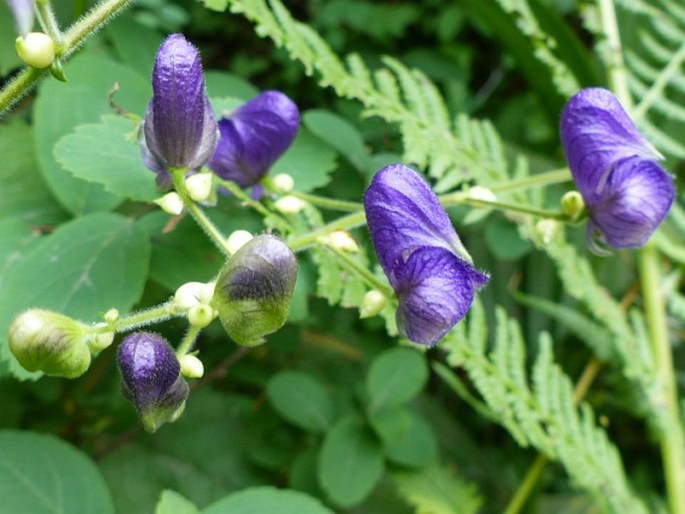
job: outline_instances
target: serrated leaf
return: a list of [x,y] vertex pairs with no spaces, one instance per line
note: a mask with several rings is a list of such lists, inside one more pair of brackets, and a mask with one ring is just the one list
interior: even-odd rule
[[275,164],[269,174],[287,173],[293,177],[297,190],[305,192],[327,185],[330,180],[330,174],[336,167],[336,154],[320,139],[312,134],[308,130],[301,128],[292,146]]
[[85,454],[53,436],[27,432],[1,431],[0,436],[0,467],[3,471],[0,475],[0,491],[4,491],[2,495],[2,511],[11,513],[51,514],[57,512],[76,514],[87,514],[96,512],[102,514],[115,513],[112,500],[104,482],[96,466]]
[[318,476],[320,485],[334,503],[342,507],[350,507],[362,502],[375,487],[383,472],[383,456],[380,443],[356,417],[348,416],[338,420],[326,435],[320,452],[318,466]]
[[386,408],[397,407],[410,400],[422,390],[426,383],[428,376],[428,369],[423,355],[416,350],[408,348],[399,347],[384,351],[375,358],[371,364],[366,380],[366,386],[369,398],[369,408],[371,412]]
[[162,195],[155,182],[155,174],[144,166],[140,155],[140,151],[136,141],[137,127],[132,126],[130,121],[120,116],[107,115],[102,117],[99,123],[78,125],[73,132],[65,136],[56,143],[54,150],[55,157],[62,167],[79,179],[103,185],[108,192],[135,201],[151,202]]
[[304,493],[290,490],[277,489],[273,487],[255,487],[234,493],[204,509],[201,514],[264,514],[268,513],[289,514],[334,514],[327,508],[316,499]]
[[155,514],[200,514],[199,509],[191,502],[177,492],[170,490],[164,490],[161,495],[158,503],[155,508]]
[[25,257],[12,266],[7,273],[0,289],[0,359],[9,361],[11,370],[19,377],[29,376],[10,354],[7,343],[7,331],[12,319],[23,310],[34,306],[57,311],[84,321],[96,321],[100,313],[114,306],[125,313],[139,300],[147,277],[150,251],[148,238],[131,220],[120,215],[111,213],[95,213],[63,225],[53,233],[42,238]]
[[324,431],[330,427],[335,416],[335,411],[330,395],[319,381],[310,375],[295,371],[285,371],[277,374],[267,383],[267,395],[273,408],[287,420],[305,430],[318,431]]
[[151,96],[151,89],[149,80],[129,68],[109,59],[85,54],[74,58],[65,69],[70,83],[64,84],[55,80],[45,80],[40,88],[34,111],[34,138],[37,158],[47,185],[62,205],[74,214],[81,214],[112,209],[122,201],[121,197],[109,193],[100,185],[75,178],[58,163],[53,154],[53,148],[56,142],[80,124],[97,122],[103,114],[112,113],[108,97],[113,85],[118,82],[120,88],[114,99],[117,104],[128,111],[142,115]]

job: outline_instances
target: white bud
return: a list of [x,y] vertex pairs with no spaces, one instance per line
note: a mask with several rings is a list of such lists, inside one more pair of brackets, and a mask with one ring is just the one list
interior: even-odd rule
[[205,304],[197,303],[199,304],[194,305],[188,310],[187,317],[191,325],[196,327],[203,328],[209,325],[215,317],[215,311],[213,307]]
[[176,192],[170,192],[159,198],[154,201],[163,211],[171,215],[180,215],[183,211],[183,202],[180,197]]
[[215,282],[210,282],[205,284],[204,284],[200,291],[199,295],[199,299],[200,303],[205,304],[209,304],[211,300],[214,295],[215,287]]
[[479,200],[489,202],[494,202],[497,198],[493,191],[488,188],[481,186],[472,186],[468,191],[468,198],[475,200]]
[[359,251],[359,248],[356,242],[347,231],[337,230],[325,237],[325,243],[332,247],[344,252],[351,253],[355,253]]
[[367,318],[375,316],[380,313],[385,306],[387,299],[383,293],[377,290],[370,290],[365,294],[361,305],[360,306],[360,318]]
[[237,230],[232,232],[227,239],[227,248],[231,255],[235,253],[250,240],[253,239],[253,235],[249,232],[245,230]]
[[32,32],[23,36],[19,36],[15,41],[16,50],[18,55],[24,63],[34,68],[41,69],[49,67],[54,62],[56,49],[55,44],[51,37],[44,33],[36,32]]
[[304,201],[294,196],[288,195],[278,199],[274,205],[277,210],[282,213],[287,215],[299,213],[306,205]]
[[200,296],[202,289],[205,284],[200,282],[188,282],[179,287],[176,291],[174,297],[174,305],[180,312],[184,312],[196,305],[200,303]]
[[208,199],[211,193],[212,187],[212,173],[200,173],[187,177],[185,180],[185,185],[189,195],[195,202],[202,202]]
[[560,227],[559,222],[553,219],[546,218],[538,221],[535,226],[535,230],[537,234],[541,240],[544,244],[548,244],[552,241],[559,231]]
[[189,378],[201,378],[204,374],[204,366],[202,362],[194,355],[187,354],[182,356],[179,360],[180,366],[180,371],[183,376]]
[[115,308],[114,308],[107,310],[103,316],[104,320],[109,324],[111,324],[119,320],[120,314],[119,310]]
[[273,187],[277,192],[282,194],[287,193],[293,190],[294,186],[294,180],[292,176],[284,173],[280,173],[273,177],[272,182]]

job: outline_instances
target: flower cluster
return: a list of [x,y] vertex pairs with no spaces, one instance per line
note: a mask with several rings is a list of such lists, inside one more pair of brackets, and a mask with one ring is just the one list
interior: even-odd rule
[[586,204],[590,218],[587,228],[587,238],[590,248],[597,253],[605,253],[603,246],[608,245],[617,249],[642,247],[666,216],[674,200],[675,188],[671,176],[656,163],[662,157],[643,136],[612,93],[602,88],[588,88],[582,90],[572,97],[562,112],[560,128],[561,139],[574,180]]
[[458,322],[465,316],[473,301],[476,290],[488,281],[489,276],[475,269],[448,216],[430,187],[415,171],[401,164],[392,164],[378,171],[363,198],[369,230],[378,259],[398,297],[399,305],[396,315],[399,332],[414,342],[430,346],[435,344]]

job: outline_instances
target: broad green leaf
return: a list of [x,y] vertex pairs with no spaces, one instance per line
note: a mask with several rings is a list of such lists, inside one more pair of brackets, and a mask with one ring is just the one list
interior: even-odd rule
[[11,370],[20,377],[29,376],[9,354],[7,342],[7,331],[12,319],[20,312],[31,307],[38,307],[57,311],[84,321],[96,321],[101,313],[112,307],[116,307],[122,312],[126,312],[139,300],[147,277],[150,251],[148,238],[131,220],[120,215],[109,213],[96,213],[64,224],[53,233],[42,238],[25,257],[15,263],[7,272],[0,289],[0,359],[9,361]]
[[396,463],[405,466],[418,467],[425,466],[438,457],[438,446],[437,441],[429,425],[418,415],[406,409],[400,408],[378,411],[372,415],[370,421],[374,429],[382,440],[386,457]]
[[308,130],[301,128],[292,146],[274,165],[270,172],[272,176],[281,173],[286,173],[292,176],[295,182],[295,187],[298,191],[307,192],[326,185],[330,182],[330,174],[336,167],[336,154],[319,138],[311,134]]
[[211,97],[231,97],[246,101],[259,94],[259,90],[243,78],[239,76],[224,71],[214,70],[207,70],[205,73],[205,79],[208,95]]
[[37,241],[38,237],[25,222],[15,219],[0,220],[0,290],[2,289],[2,285],[7,271],[15,264],[20,261],[31,247]]
[[15,217],[37,225],[47,225],[59,222],[66,218],[66,214],[47,188],[39,171],[35,156],[35,150],[30,127],[27,123],[19,119],[15,119],[8,123],[0,124],[0,155],[4,155],[3,164],[0,168],[0,219]]
[[113,112],[108,97],[115,83],[119,84],[120,89],[113,99],[123,109],[142,116],[151,95],[149,79],[110,59],[85,54],[76,57],[65,66],[68,84],[49,79],[45,80],[40,87],[34,111],[34,139],[39,165],[50,190],[65,208],[78,215],[96,211],[110,210],[121,202],[122,198],[105,191],[103,186],[75,178],[58,163],[53,154],[54,143],[71,132],[80,124],[98,122],[101,116]]
[[424,387],[428,377],[428,370],[424,355],[417,351],[409,348],[399,347],[383,351],[373,360],[366,378],[366,386],[369,397],[369,408],[371,412],[386,408],[397,407],[415,397]]
[[280,514],[334,514],[331,510],[327,508],[316,499],[304,493],[290,490],[278,489],[271,487],[255,487],[232,494],[204,509],[201,514],[265,514],[269,513]]
[[383,455],[380,443],[360,420],[351,416],[347,416],[338,420],[328,432],[324,440],[319,457],[318,477],[320,485],[334,503],[342,507],[351,507],[360,503],[370,494],[382,476],[384,467]]
[[198,508],[190,501],[175,491],[169,490],[164,490],[155,508],[155,514],[199,514],[200,512]]
[[297,426],[306,430],[317,431],[325,431],[332,424],[335,414],[334,407],[330,396],[323,385],[315,378],[305,373],[294,371],[285,371],[277,374],[270,380],[267,386],[267,395],[273,408],[286,419]]
[[52,514],[56,513],[87,514],[95,513],[102,514],[115,513],[112,500],[104,482],[96,466],[85,454],[54,436],[26,432],[0,431],[0,482],[0,496],[2,500],[2,511],[10,513]]
[[132,19],[127,13],[115,20],[107,26],[107,34],[112,41],[116,53],[122,62],[138,72],[145,77],[151,77],[153,67],[157,51],[163,39],[163,35],[156,31]]
[[358,170],[365,171],[369,169],[371,162],[361,134],[357,128],[344,118],[330,111],[319,109],[313,109],[305,112],[302,117],[304,125],[315,135],[334,148],[349,160]]
[[155,184],[155,173],[144,166],[136,139],[138,128],[125,118],[113,115],[107,115],[102,117],[99,123],[78,125],[73,131],[58,141],[54,148],[54,156],[62,167],[77,178],[103,185],[108,192],[131,200],[149,202],[163,195]]
[[422,514],[474,514],[478,512],[483,500],[478,494],[475,486],[460,479],[443,466],[436,463],[423,469],[411,472],[396,472],[391,475],[396,482],[400,494]]
[[521,238],[516,227],[516,225],[499,217],[492,217],[485,226],[485,238],[490,249],[496,258],[503,260],[515,260],[522,257],[532,250],[532,244],[528,241]]

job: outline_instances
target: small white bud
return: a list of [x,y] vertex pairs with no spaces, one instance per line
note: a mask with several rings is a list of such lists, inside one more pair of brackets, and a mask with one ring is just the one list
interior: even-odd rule
[[287,215],[299,213],[306,205],[304,201],[294,196],[288,195],[278,199],[274,205],[277,210],[282,213]]
[[360,307],[360,319],[369,318],[375,316],[380,313],[385,306],[387,300],[384,294],[377,290],[370,290],[365,294]]
[[252,239],[253,239],[253,235],[249,232],[245,230],[237,230],[232,232],[227,239],[227,248],[231,255],[235,254],[239,249]]
[[214,307],[204,304],[199,303],[189,308],[187,315],[190,324],[196,327],[203,328],[209,325],[215,317]]
[[272,184],[275,190],[279,193],[284,194],[289,192],[293,190],[294,186],[294,180],[292,176],[284,173],[280,173],[273,177]]
[[171,215],[180,215],[183,211],[183,202],[180,197],[176,192],[170,192],[159,198],[154,201],[163,211]]
[[201,378],[204,374],[204,366],[202,362],[194,355],[187,354],[182,356],[179,360],[180,366],[180,371],[183,376],[189,378]]
[[183,312],[200,303],[200,296],[202,289],[205,284],[200,282],[188,282],[179,287],[176,291],[174,297],[174,306],[178,311]]
[[203,202],[209,198],[212,188],[212,173],[200,173],[187,177],[185,180],[185,185],[189,195],[195,202]]
[[468,191],[468,197],[474,200],[479,200],[489,202],[494,202],[497,198],[493,191],[488,188],[481,186],[472,186]]
[[215,287],[215,282],[210,282],[205,284],[204,284],[200,291],[199,295],[199,299],[200,303],[205,304],[209,304],[211,300],[214,295]]
[[347,231],[337,230],[325,237],[325,243],[332,247],[344,252],[351,253],[355,253],[359,251],[359,248],[356,242]]
[[23,36],[19,36],[15,41],[16,50],[18,55],[24,63],[34,68],[41,69],[49,67],[54,62],[56,49],[53,39],[45,33],[36,32],[32,32]]
[[114,308],[107,310],[103,316],[104,320],[109,324],[111,324],[119,320],[120,314],[119,310],[115,308]]
[[559,222],[553,219],[546,218],[538,221],[535,226],[535,230],[537,234],[540,238],[543,244],[548,244],[552,241],[559,231],[560,227]]

